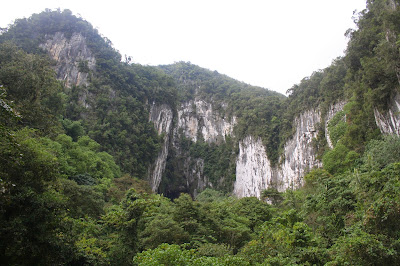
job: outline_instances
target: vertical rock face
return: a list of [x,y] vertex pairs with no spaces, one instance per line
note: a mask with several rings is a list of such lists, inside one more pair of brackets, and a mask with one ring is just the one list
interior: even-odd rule
[[[165,169],[168,155],[172,153],[171,148],[178,158],[183,158],[178,170],[183,173],[186,187],[195,194],[203,189],[212,185],[204,174],[204,158],[190,158],[190,153],[179,148],[179,140],[182,135],[196,143],[202,137],[206,143],[222,143],[228,135],[232,135],[236,121],[236,117],[228,118],[213,108],[212,102],[204,100],[197,96],[194,100],[182,103],[178,110],[173,110],[167,104],[157,105],[153,103],[150,107],[149,120],[153,122],[158,134],[165,137],[155,163],[149,169],[149,180],[153,191],[157,191]],[[280,165],[272,167],[266,154],[266,150],[262,143],[261,139],[249,136],[239,142],[239,154],[236,161],[236,181],[234,185],[234,194],[239,197],[255,196],[260,197],[263,190],[269,187],[274,187],[281,191],[291,188],[297,188],[303,184],[303,176],[311,168],[321,166],[321,164],[316,158],[312,143],[313,138],[317,137],[317,124],[322,122],[320,111],[316,110],[309,110],[299,115],[294,122],[296,132],[291,140],[286,143]],[[46,42],[41,45],[56,62],[56,71],[59,79],[64,80],[66,87],[88,85],[89,72],[95,71],[96,59],[86,44],[86,38],[79,33],[74,33],[69,39],[61,32],[48,36]],[[383,114],[375,109],[375,116],[377,124],[383,133],[400,135],[400,96],[397,94],[389,111]],[[335,113],[343,108],[344,103],[338,103],[329,110],[325,121],[329,121]],[[85,108],[89,107],[86,100],[87,92],[81,94],[79,100]],[[332,146],[328,133],[326,141]],[[174,117],[176,121],[175,127],[172,129]],[[222,104],[221,109],[227,108],[226,104]]]
[[[261,139],[257,139],[250,136],[246,137],[239,145],[239,153],[236,164],[236,181],[234,187],[234,194],[238,197],[242,197],[253,196],[260,197],[262,191],[269,187],[273,187],[280,191],[284,191],[289,188],[292,189],[297,188],[303,185],[303,176],[311,169],[315,167],[321,167],[322,163],[317,158],[312,144],[313,138],[316,138],[318,134],[317,125],[322,122],[320,110],[309,110],[301,114],[295,119],[294,124],[296,131],[292,139],[287,142],[284,147],[284,155],[282,156],[280,165],[272,167],[266,154],[266,150],[262,143]],[[338,111],[342,110],[345,103],[342,102],[331,106],[324,121],[329,121]]]
[[161,149],[154,164],[150,167],[149,172],[149,179],[152,190],[156,191],[161,181],[162,175],[165,168],[168,154],[169,142],[170,137],[170,133],[173,117],[173,113],[171,109],[168,105],[164,104],[159,106],[153,103],[150,108],[149,120],[153,122],[156,129],[159,135],[164,134],[164,141]]
[[195,142],[197,141],[199,136],[203,136],[204,140],[209,143],[221,141],[225,140],[225,135],[231,135],[237,118],[233,117],[230,121],[220,116],[219,113],[213,110],[212,104],[198,98],[193,101],[190,101],[182,104],[180,110],[178,110],[178,129],[181,129],[185,136]]
[[296,128],[296,132],[291,140],[287,142],[284,148],[284,160],[278,175],[276,182],[276,184],[278,191],[284,191],[289,188],[297,188],[303,185],[303,177],[306,172],[314,167],[318,167],[322,165],[316,158],[312,143],[313,138],[316,138],[318,134],[317,129],[317,123],[321,123],[321,113],[317,110],[310,110],[301,114],[294,122]]
[[[69,87],[73,85],[88,85],[87,79],[89,70],[94,70],[96,62],[95,58],[87,47],[85,38],[79,33],[74,33],[69,39],[65,37],[63,33],[59,32],[52,36],[49,36],[46,42],[40,45],[41,47],[48,51],[51,57],[57,62],[56,69],[58,79],[65,81],[65,85]],[[80,68],[78,65],[82,64]]]
[[210,186],[210,185],[206,176],[204,176],[204,160],[200,158],[195,158],[187,157],[184,164],[185,167],[184,170],[186,178],[186,185],[188,188],[192,188],[194,198],[195,197],[196,197],[199,191],[201,192],[203,190],[208,186]]
[[229,120],[223,117],[219,112],[214,110],[212,104],[197,97],[193,100],[182,103],[177,111],[177,122],[173,130],[173,134],[171,137],[172,144],[170,148],[173,149],[173,153],[178,158],[184,158],[179,167],[179,171],[183,174],[183,181],[186,187],[181,190],[189,192],[194,196],[200,191],[204,190],[207,187],[212,187],[212,185],[204,174],[204,159],[191,157],[189,151],[185,150],[180,147],[180,141],[182,136],[196,143],[202,137],[206,143],[219,143],[225,141],[225,137],[232,134],[233,128],[236,122],[235,116]]
[[233,193],[238,197],[246,197],[253,196],[260,197],[262,191],[270,185],[275,171],[271,168],[270,163],[267,157],[265,147],[264,147],[260,138],[254,138],[249,136],[239,143],[239,154],[236,163],[236,180]]
[[399,136],[400,136],[400,96],[398,93],[392,100],[392,101],[387,112],[383,113],[379,112],[376,108],[374,112],[376,123],[378,127],[383,134],[395,134]]

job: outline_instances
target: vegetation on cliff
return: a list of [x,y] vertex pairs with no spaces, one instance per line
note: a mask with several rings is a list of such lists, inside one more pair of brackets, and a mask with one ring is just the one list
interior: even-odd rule
[[[317,71],[289,90],[289,97],[241,83],[219,74],[182,62],[169,66],[147,67],[120,61],[121,57],[108,40],[100,36],[89,23],[67,11],[46,11],[18,21],[0,36],[0,224],[0,262],[9,265],[323,265],[400,265],[400,211],[400,139],[396,136],[382,136],[376,126],[373,110],[386,111],[391,98],[399,91],[398,67],[399,57],[398,39],[400,20],[399,1],[376,0],[367,2],[367,8],[356,17],[358,29],[348,32],[349,43],[345,57],[336,59],[328,68]],[[238,117],[233,136],[220,145],[181,139],[191,156],[204,159],[204,171],[212,182],[226,181],[218,190],[206,189],[195,198],[183,193],[172,199],[151,193],[145,180],[149,165],[154,162],[162,141],[149,121],[148,103],[165,103],[174,108],[181,102],[193,99],[194,92],[199,97],[209,100],[223,117]],[[305,177],[305,187],[280,193],[272,188],[262,193],[266,201],[253,198],[237,199],[226,193],[234,180],[233,161],[236,157],[237,140],[246,135],[261,136],[271,162],[278,163],[283,144],[292,134],[292,120],[299,112],[318,107],[325,114],[331,104],[346,100],[346,107],[328,123],[333,148],[328,147],[323,133],[314,141],[325,167],[311,170]],[[53,63],[39,46],[47,36],[62,31],[68,39],[75,33],[82,33],[96,58],[96,71],[90,73],[89,85],[67,87],[59,81],[52,67]],[[167,167],[172,182],[179,180],[179,172]],[[82,97],[86,97],[89,106],[82,105]],[[325,124],[321,123],[319,131],[323,132]],[[90,71],[81,63],[81,70]]]

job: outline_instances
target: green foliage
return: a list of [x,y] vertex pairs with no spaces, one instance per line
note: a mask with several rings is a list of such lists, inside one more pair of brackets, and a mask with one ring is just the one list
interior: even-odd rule
[[193,252],[186,250],[180,248],[182,247],[176,245],[161,244],[157,249],[145,251],[137,255],[134,259],[134,263],[138,265],[189,265],[189,264],[193,258]]
[[[235,81],[225,76],[182,62],[158,68],[122,63],[118,52],[85,21],[72,15],[70,11],[46,11],[18,21],[0,36],[0,223],[0,262],[11,265],[132,265],[315,265],[400,265],[400,140],[394,136],[381,136],[375,122],[374,110],[384,110],[394,94],[398,93],[399,30],[400,10],[388,0],[367,1],[367,8],[355,18],[359,29],[347,32],[350,39],[346,55],[335,60],[328,68],[318,71],[291,88],[287,99],[278,94]],[[331,105],[344,99],[349,102],[329,123],[328,128],[334,147],[322,156],[324,168],[310,171],[305,177],[305,186],[295,191],[278,192],[272,187],[262,193],[274,206],[254,198],[234,199],[223,194],[231,191],[234,180],[238,141],[249,135],[261,138],[273,165],[277,163],[284,143],[293,134],[292,121],[295,116],[308,109],[320,108],[323,118]],[[159,150],[162,139],[148,120],[148,103],[167,104],[174,110],[179,102],[194,99],[195,95],[212,103],[214,109],[225,119],[238,117],[233,136],[215,144],[204,143],[200,135],[196,144],[183,137],[177,141],[184,152],[178,155],[171,151],[167,167],[162,190],[174,201],[152,193],[143,178]],[[88,86],[63,88],[57,80],[49,62],[38,47],[45,35],[61,32],[68,38],[77,33],[82,33],[96,58],[96,71],[90,74]],[[183,164],[188,158],[201,159],[204,164],[204,174],[216,190],[206,189],[194,199],[180,191],[194,192],[194,187],[182,186],[185,177],[182,173]],[[91,72],[86,61],[80,61],[77,68],[84,73]],[[326,140],[320,135],[315,147],[325,151]],[[317,129],[324,132],[324,120]],[[121,177],[121,170],[130,173]]]
[[396,252],[396,251],[385,246],[379,238],[379,236],[369,234],[357,228],[350,234],[340,238],[339,238],[332,250],[333,256],[333,260],[330,265],[346,264],[355,265],[395,265],[399,263],[399,260],[393,256]]
[[187,250],[177,245],[162,244],[157,248],[152,250],[148,250],[138,254],[134,259],[133,262],[136,265],[182,265],[186,266],[191,265],[215,265],[220,266],[235,265],[251,265],[241,257],[231,256],[227,255],[221,258],[208,257],[204,256],[198,256],[194,250]]
[[88,64],[88,61],[86,60],[82,61],[84,60],[80,61],[79,60],[78,67],[79,72],[85,73],[89,73],[90,71]]
[[[0,83],[10,90],[8,97],[19,105],[29,108],[21,108],[22,117],[29,122],[31,126],[46,130],[52,125],[45,124],[58,122],[54,115],[64,114],[63,125],[67,134],[73,137],[74,141],[86,131],[88,135],[102,145],[101,149],[112,155],[123,171],[140,178],[144,178],[150,164],[154,159],[159,149],[160,140],[152,124],[148,120],[147,103],[167,103],[174,109],[176,100],[176,92],[172,79],[156,68],[124,63],[120,62],[121,56],[113,47],[109,40],[100,36],[98,32],[86,21],[73,15],[69,10],[46,11],[26,19],[19,19],[0,36],[0,43],[4,43],[0,53],[0,62],[6,64],[0,68]],[[39,49],[39,44],[44,42],[47,36],[58,32],[63,33],[66,38],[70,38],[74,34],[80,34],[84,36],[88,47],[96,59],[96,71],[89,76],[89,86],[66,88],[63,95],[60,84],[56,81],[54,71],[49,68],[48,60],[43,59],[44,53]],[[39,54],[43,56],[31,54],[24,56],[23,52],[7,43],[11,40],[26,51]],[[83,73],[88,73],[88,66],[86,61],[77,62],[79,71]],[[64,113],[63,101],[69,102]],[[36,99],[39,94],[44,99]],[[25,79],[16,79],[21,76]],[[20,101],[26,98],[26,102]]]
[[338,141],[343,137],[346,131],[347,127],[347,125],[345,119],[345,112],[343,111],[339,111],[341,112],[336,113],[334,117],[329,121],[328,125],[329,135],[331,139],[333,146],[335,146]]
[[62,89],[60,83],[56,80],[55,73],[51,68],[48,59],[38,55],[28,54],[18,49],[13,43],[8,42],[0,44],[0,84],[6,91],[6,97],[8,101],[14,102],[13,107],[21,116],[20,124],[38,129],[44,133],[50,133],[60,126],[57,122],[57,115],[62,114],[62,99],[61,95]]
[[399,205],[398,198],[400,194],[399,172],[400,166],[398,162],[387,166],[381,170],[362,173],[359,175],[360,189],[365,193],[360,200],[365,200],[365,205],[363,211],[363,223],[368,231],[375,234],[384,234],[392,238],[397,239],[399,236],[399,227],[395,221],[399,216]]
[[68,245],[69,253],[69,257],[64,258],[64,262],[74,265],[90,264],[101,265],[108,265],[110,261],[107,251],[109,250],[110,243],[108,239],[101,234],[104,228],[97,220],[89,217],[75,219],[67,216],[62,220],[58,234],[61,240]]
[[[235,164],[236,154],[234,150],[234,141],[230,136],[226,136],[224,142],[218,144],[214,143],[208,144],[201,140],[194,143],[190,141],[189,153],[191,157],[204,159],[204,174],[213,185],[215,187],[226,193],[232,191],[235,178]],[[225,183],[221,184],[219,180],[223,179]]]
[[0,157],[2,158],[0,166],[1,185],[0,204],[0,220],[1,224],[0,237],[1,262],[8,264],[27,264],[31,263],[42,264],[49,264],[57,262],[61,259],[62,254],[58,254],[62,245],[56,235],[55,230],[60,219],[60,209],[62,200],[59,194],[54,189],[54,182],[58,176],[57,160],[52,153],[35,138],[33,130],[26,129],[13,133],[13,150],[3,144],[4,139],[0,138],[1,144]]
[[93,190],[90,186],[80,185],[73,181],[69,180],[61,179],[61,190],[62,194],[66,197],[66,202],[64,203],[69,213],[69,216],[73,218],[79,218],[87,216],[97,219],[103,214],[103,208],[105,203],[102,194]]
[[250,220],[249,221],[248,227],[253,231],[263,223],[271,218],[271,208],[269,204],[265,203],[254,197],[249,197],[240,199],[233,204],[231,211]]
[[323,159],[324,168],[329,172],[333,174],[338,173],[342,173],[351,168],[359,157],[359,154],[354,151],[352,151],[341,143],[337,143],[334,149],[328,151],[324,154]]
[[89,23],[81,18],[74,16],[70,10],[62,10],[58,9],[54,11],[47,9],[45,11],[38,14],[34,14],[28,18],[18,19],[8,28],[6,32],[1,35],[0,42],[11,40],[19,45],[21,48],[30,53],[43,53],[43,50],[39,46],[45,39],[45,35],[52,35],[58,32],[63,33],[68,39],[71,38],[74,33],[80,33],[87,38],[89,47],[101,60],[109,62],[120,62],[120,56],[118,52],[113,49],[110,49],[112,43],[106,38],[101,37],[96,29]]
[[387,165],[391,163],[400,162],[400,138],[397,136],[386,136],[381,140],[373,140],[368,143],[366,150],[362,159],[363,159],[364,164],[373,169],[382,169]]
[[149,184],[146,180],[142,180],[137,178],[134,178],[128,175],[123,175],[122,177],[118,178],[114,178],[112,181],[111,187],[107,193],[107,197],[111,200],[110,201],[117,204],[124,198],[127,191],[132,188],[136,191],[141,194],[150,194],[151,192],[151,188]]
[[[182,102],[193,100],[195,95],[212,103],[213,109],[223,117],[230,118],[234,116],[237,117],[237,124],[234,129],[236,138],[241,139],[248,135],[252,135],[255,137],[261,137],[266,147],[268,156],[273,164],[278,162],[280,139],[279,137],[281,120],[281,109],[284,96],[278,93],[261,88],[252,86],[232,79],[215,71],[214,72],[204,69],[192,64],[183,62],[179,62],[171,65],[161,67],[166,73],[174,77],[177,83],[179,96]],[[237,145],[236,141],[232,144]]]
[[198,256],[215,257],[223,257],[227,255],[232,255],[232,250],[225,244],[203,243],[205,244],[201,244],[197,249]]
[[138,235],[139,223],[144,213],[155,204],[159,203],[157,198],[146,198],[146,195],[140,195],[136,193],[134,189],[130,189],[127,193],[123,201],[118,205],[113,205],[102,219],[105,226],[105,232],[109,232],[112,233],[111,238],[112,244],[108,255],[110,258],[111,264],[118,265],[128,265],[138,250],[139,246]]
[[367,9],[358,14],[357,22],[358,30],[349,32],[351,38],[347,48],[347,61],[350,67],[351,72],[360,84],[365,93],[370,90],[372,94],[370,100],[372,104],[380,109],[384,109],[391,95],[398,90],[398,83],[396,75],[396,63],[399,57],[397,38],[398,33],[398,10],[394,8],[386,1],[374,1],[367,3]]
[[270,187],[267,189],[262,191],[262,198],[269,201],[274,205],[281,203],[283,200],[282,193],[278,192],[278,190],[272,187]]
[[141,232],[141,236],[142,246],[144,249],[155,248],[161,244],[165,243],[172,244],[181,244],[189,242],[190,238],[188,232],[182,226],[168,214],[160,214],[155,216],[151,221],[147,223],[145,229]]
[[99,152],[100,146],[98,143],[86,136],[79,137],[78,141],[74,142],[71,137],[64,134],[55,137],[57,138],[53,141],[47,138],[42,138],[43,143],[52,148],[55,154],[57,155],[60,167],[60,173],[82,185],[93,185],[98,184],[98,188],[102,190],[107,189],[112,179],[120,176],[120,171],[112,156],[105,152]]
[[242,250],[240,255],[248,259],[253,264],[261,263],[279,265],[308,263],[313,264],[323,264],[326,257],[324,250],[317,247],[317,242],[313,233],[310,227],[304,223],[299,221],[302,220],[295,214],[295,210],[290,210],[276,217],[270,221],[264,223],[256,239],[248,243]]
[[308,183],[312,188],[313,193],[310,193],[305,201],[303,207],[307,214],[316,214],[316,221],[312,221],[318,224],[322,222],[326,225],[321,229],[323,234],[332,235],[341,234],[340,230],[344,228],[344,221],[346,213],[348,213],[354,210],[356,205],[356,200],[354,190],[349,186],[351,179],[339,175],[337,176],[332,176],[324,171],[311,172],[306,179]]
[[196,200],[203,203],[209,203],[217,201],[222,201],[226,197],[219,191],[208,188],[206,188],[206,189],[196,196]]
[[72,121],[68,119],[63,119],[62,122],[62,124],[66,133],[66,135],[70,136],[75,142],[79,139],[78,138],[86,134],[83,127],[80,121]]

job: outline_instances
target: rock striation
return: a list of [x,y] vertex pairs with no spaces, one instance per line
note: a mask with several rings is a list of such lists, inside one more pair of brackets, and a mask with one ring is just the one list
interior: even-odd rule
[[[262,191],[270,187],[276,188],[279,191],[298,188],[304,184],[303,176],[310,170],[315,167],[321,167],[322,163],[316,158],[316,152],[313,146],[313,139],[318,136],[318,126],[322,121],[321,113],[318,108],[304,112],[297,117],[294,122],[294,126],[296,130],[292,138],[288,140],[284,147],[284,153],[280,159],[280,163],[276,166],[272,166],[267,156],[265,147],[260,138],[256,138],[249,136],[239,143],[239,153],[236,164],[236,179],[233,194],[239,198],[253,196],[260,197]],[[340,103],[331,106],[325,118],[326,123],[339,111],[343,109],[344,103]]]
[[157,105],[153,103],[150,108],[149,117],[149,121],[153,122],[154,126],[157,131],[159,135],[164,135],[164,138],[161,150],[160,151],[154,164],[150,167],[149,172],[149,179],[150,185],[153,191],[157,191],[159,185],[161,181],[162,175],[165,169],[169,148],[170,135],[171,127],[173,119],[173,111],[167,104]]
[[322,166],[320,161],[316,157],[316,152],[312,144],[313,139],[317,137],[318,133],[317,127],[320,122],[321,124],[321,114],[319,110],[315,109],[313,110],[309,110],[301,114],[295,119],[294,123],[296,131],[292,139],[287,142],[284,147],[284,154],[281,160],[282,163],[278,172],[278,175],[275,180],[278,191],[284,191],[289,188],[294,189],[303,185],[303,177],[305,173],[313,168]]
[[275,173],[275,169],[271,167],[269,159],[267,157],[265,148],[260,138],[255,138],[251,136],[247,136],[244,140],[239,143],[239,154],[236,163],[236,180],[233,193],[239,198],[253,196],[260,197],[263,190],[271,185],[273,177]]
[[383,134],[395,134],[399,136],[400,136],[400,94],[396,94],[396,96],[392,99],[388,109],[386,112],[381,112],[377,109],[375,107],[374,112],[376,123],[378,127]]
[[177,129],[182,131],[185,136],[195,142],[198,140],[199,136],[202,136],[206,142],[211,143],[225,140],[225,136],[232,134],[234,125],[236,124],[236,117],[233,117],[230,121],[223,117],[217,112],[213,108],[212,104],[196,97],[195,99],[188,102],[182,103],[178,112],[178,122]]
[[56,68],[57,78],[64,81],[67,87],[84,85],[88,85],[89,71],[95,71],[96,60],[86,43],[86,38],[79,33],[75,33],[69,38],[65,37],[64,33],[58,32],[51,36],[47,36],[47,41],[39,46],[44,49],[45,49],[56,62]]
[[[178,171],[182,172],[184,177],[181,185],[194,194],[212,185],[204,174],[204,158],[192,158],[188,151],[183,150],[178,144],[182,136],[194,142],[202,139],[208,144],[214,143],[219,144],[225,141],[227,136],[232,135],[237,121],[236,117],[227,117],[213,107],[212,101],[208,101],[196,95],[193,100],[181,103],[176,110],[165,104],[149,104],[149,121],[153,122],[155,128],[159,135],[164,136],[162,146],[155,161],[149,168],[149,181],[153,191],[157,191],[161,183],[168,159],[171,153],[178,158],[182,158]],[[239,197],[261,196],[261,192],[269,187],[273,187],[281,191],[291,188],[297,188],[303,185],[303,176],[310,169],[321,166],[321,162],[316,157],[316,152],[313,147],[313,140],[318,134],[318,125],[323,122],[327,123],[337,112],[343,109],[344,103],[339,103],[330,107],[326,116],[322,120],[321,113],[318,109],[309,110],[299,115],[294,122],[295,132],[292,139],[288,140],[284,147],[284,152],[278,165],[272,166],[267,156],[265,147],[260,138],[248,136],[238,142],[239,150],[236,161],[236,179],[232,193]],[[59,79],[64,81],[67,87],[76,86],[88,86],[90,73],[95,71],[96,59],[88,47],[84,36],[79,33],[74,33],[68,39],[63,33],[59,32],[50,36],[41,45],[56,62],[55,68]],[[390,109],[387,113],[383,114],[375,110],[375,115],[377,123],[382,132],[390,134],[400,134],[400,115],[400,96],[396,96]],[[86,93],[82,93],[80,100],[86,108]],[[332,147],[328,132],[325,132],[328,143]],[[226,108],[226,104],[221,104],[222,108]]]

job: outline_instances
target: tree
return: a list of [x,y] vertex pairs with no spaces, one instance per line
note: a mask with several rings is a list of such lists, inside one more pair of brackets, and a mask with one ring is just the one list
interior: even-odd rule
[[7,92],[7,99],[14,102],[14,107],[21,115],[20,124],[38,129],[43,133],[49,133],[58,129],[60,126],[57,119],[57,115],[62,113],[63,108],[62,95],[62,88],[59,82],[56,80],[55,73],[51,68],[48,59],[38,55],[28,54],[21,50],[13,43],[7,42],[0,44],[0,84],[3,85]]
[[[62,197],[55,189],[55,180],[59,176],[57,162],[52,152],[35,139],[33,130],[25,129],[13,134],[13,145],[11,150],[8,146],[0,145],[0,158],[7,158],[0,165],[1,185],[2,193],[0,193],[0,221],[2,225],[0,232],[0,260],[7,264],[49,264],[60,263],[65,255],[62,243],[58,237],[57,233],[62,215]],[[1,144],[5,144],[2,137]]]

